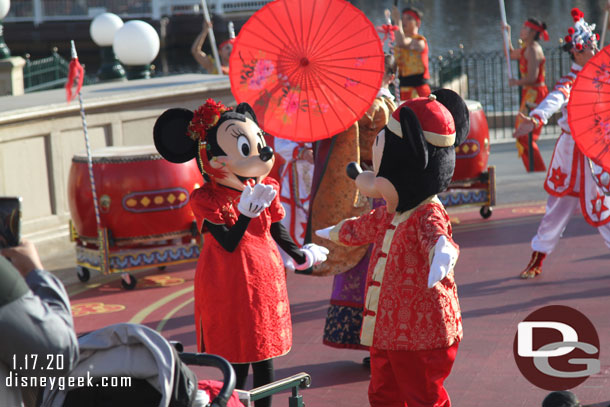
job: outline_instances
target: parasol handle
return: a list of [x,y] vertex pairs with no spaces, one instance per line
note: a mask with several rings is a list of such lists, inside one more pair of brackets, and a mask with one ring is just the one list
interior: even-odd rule
[[[222,69],[216,42],[214,32],[212,27],[210,27],[208,35],[209,37],[213,55],[218,73],[219,75],[222,74]],[[207,5],[206,0],[201,0],[204,19],[209,25],[211,21]]]
[[505,10],[504,0],[499,0],[499,5],[502,23],[503,24],[502,28],[504,45],[504,49],[506,58],[508,80],[512,79],[512,74],[511,69],[510,58],[509,41],[508,34],[505,28],[504,28],[507,24]]
[[607,30],[608,23],[609,13],[608,7],[610,7],[610,0],[608,0],[602,23],[602,34],[600,40],[599,48],[601,49],[604,47],[605,43],[605,38]]

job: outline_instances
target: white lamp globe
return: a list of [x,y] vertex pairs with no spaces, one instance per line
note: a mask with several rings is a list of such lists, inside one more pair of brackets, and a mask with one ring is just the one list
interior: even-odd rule
[[124,24],[121,18],[115,14],[111,13],[102,13],[94,18],[90,26],[90,36],[97,45],[101,47],[112,46],[115,34]]
[[10,0],[0,0],[0,20],[4,19],[8,14],[10,7]]
[[159,51],[160,45],[159,36],[153,27],[149,24],[140,20],[133,20],[126,23],[116,32],[113,43],[113,50],[119,60],[126,65],[138,66],[150,64],[156,57]]

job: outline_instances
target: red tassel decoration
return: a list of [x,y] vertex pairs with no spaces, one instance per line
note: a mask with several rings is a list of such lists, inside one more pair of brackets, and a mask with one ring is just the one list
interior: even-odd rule
[[[80,92],[83,84],[84,78],[84,69],[80,63],[79,64],[78,58],[73,58],[70,62],[69,66],[68,77],[65,87],[67,100],[69,103]],[[74,93],[72,89],[74,83],[76,79],[76,88]]]

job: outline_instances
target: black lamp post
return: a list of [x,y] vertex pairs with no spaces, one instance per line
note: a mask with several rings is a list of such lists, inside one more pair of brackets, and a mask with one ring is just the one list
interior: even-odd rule
[[94,42],[100,47],[101,59],[101,65],[97,73],[97,77],[102,81],[119,80],[125,80],[125,70],[114,54],[112,46],[115,34],[123,25],[121,18],[114,14],[110,13],[104,13],[95,17],[90,26],[90,35]]
[[10,0],[0,0],[0,60],[9,58],[11,55],[10,50],[6,44],[4,40],[3,30],[2,19],[4,19],[8,13],[10,8]]

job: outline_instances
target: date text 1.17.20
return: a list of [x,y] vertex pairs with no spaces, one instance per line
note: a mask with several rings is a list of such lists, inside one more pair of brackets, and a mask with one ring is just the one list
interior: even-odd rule
[[36,354],[30,354],[18,355],[14,354],[12,360],[13,358],[12,371],[23,370],[64,370],[64,354],[46,354],[42,355]]

